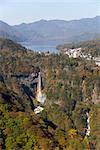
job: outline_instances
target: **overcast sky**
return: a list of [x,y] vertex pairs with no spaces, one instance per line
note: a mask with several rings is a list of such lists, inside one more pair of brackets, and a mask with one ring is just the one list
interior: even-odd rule
[[27,23],[36,21],[42,19],[48,19],[46,20],[55,19],[71,20],[76,19],[85,18],[90,17],[88,18],[94,17],[98,15],[100,15],[100,0],[0,0],[0,20],[7,22],[7,23],[12,25],[15,24],[19,24],[23,22]]

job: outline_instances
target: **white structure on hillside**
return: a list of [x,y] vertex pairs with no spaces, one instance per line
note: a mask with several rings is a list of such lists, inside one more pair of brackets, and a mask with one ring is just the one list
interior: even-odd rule
[[94,60],[96,65],[100,66],[100,57],[96,58],[94,56],[94,59],[90,53],[84,54],[84,52],[82,52],[82,48],[81,47],[79,48],[71,49],[65,48],[64,50],[64,54],[67,54],[71,59],[71,57],[74,58],[78,58],[79,57],[84,58],[88,60],[92,60],[93,59]]
[[81,57],[82,53],[82,48],[76,48],[74,49],[69,49],[65,51],[65,55],[66,53],[71,59],[71,57],[76,58]]
[[100,58],[94,58],[95,64],[99,66],[100,66]]

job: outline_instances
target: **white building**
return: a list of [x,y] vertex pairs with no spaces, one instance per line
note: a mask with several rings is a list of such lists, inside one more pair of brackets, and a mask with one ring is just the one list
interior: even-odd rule
[[94,58],[95,64],[99,66],[100,66],[100,58]]
[[64,53],[66,54],[71,58],[72,57],[73,58],[77,58],[81,56],[82,52],[80,51],[83,49],[79,48],[75,48],[77,49],[69,49]]

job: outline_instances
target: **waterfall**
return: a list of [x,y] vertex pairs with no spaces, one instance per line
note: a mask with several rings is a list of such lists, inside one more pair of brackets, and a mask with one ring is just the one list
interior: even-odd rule
[[41,82],[42,84],[41,77],[41,73],[39,72],[38,76],[38,80],[37,93],[37,101],[43,104],[44,104],[44,103],[46,99],[46,98],[45,94],[42,93]]
[[41,89],[41,73],[39,71],[38,80],[38,84],[37,91],[38,95],[41,95],[42,94]]
[[88,112],[86,113],[87,117],[87,125],[86,136],[89,136],[90,134],[90,117]]

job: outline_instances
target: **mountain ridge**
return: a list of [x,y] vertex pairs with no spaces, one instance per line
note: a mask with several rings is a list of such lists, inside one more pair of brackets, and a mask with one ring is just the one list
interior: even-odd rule
[[[94,19],[92,18],[100,19],[100,16],[98,15],[94,17],[89,17],[77,19],[68,20],[60,19],[49,19],[51,20],[47,19],[49,20],[45,19],[41,19],[36,21],[26,23],[24,22],[17,24],[9,25],[12,26],[18,26],[24,24],[31,24],[37,22],[44,21],[48,21],[46,22],[51,21],[58,21],[69,22],[82,20],[86,19],[84,20],[89,19]],[[1,20],[0,20],[0,21],[5,22]],[[9,24],[8,22],[7,24]]]
[[[33,44],[41,44],[48,45],[48,44],[52,45],[52,44],[56,45],[61,44],[67,42],[74,42],[78,41],[91,40],[97,37],[97,38],[100,37],[100,16],[97,16],[93,18],[85,18],[78,20],[73,20],[69,21],[63,20],[47,20],[41,19],[41,20],[30,23],[24,23],[17,25],[15,25],[11,26],[6,23],[2,21],[0,21],[0,37],[3,38],[8,38],[15,41],[20,42],[27,42]],[[83,36],[81,35],[84,35],[84,38],[82,38]]]

